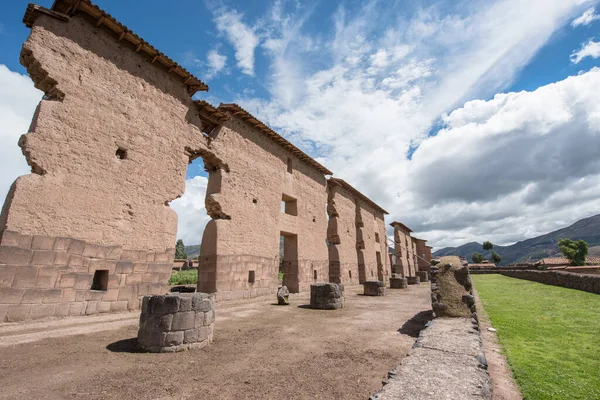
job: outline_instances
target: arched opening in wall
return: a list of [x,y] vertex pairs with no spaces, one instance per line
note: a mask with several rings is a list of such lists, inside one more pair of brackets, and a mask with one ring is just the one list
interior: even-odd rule
[[[170,205],[177,214],[178,218],[177,236],[177,240],[182,240],[184,245],[184,252],[187,259],[197,260],[200,254],[200,248],[205,228],[211,218],[207,213],[205,206],[205,199],[209,182],[209,175],[205,168],[205,164],[202,157],[196,157],[188,166],[186,174],[185,191],[181,197],[170,202]],[[175,258],[182,257],[182,254],[177,254]]]

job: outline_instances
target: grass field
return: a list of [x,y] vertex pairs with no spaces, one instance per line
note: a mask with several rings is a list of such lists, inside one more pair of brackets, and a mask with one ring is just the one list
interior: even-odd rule
[[196,284],[198,281],[198,268],[193,268],[195,269],[184,270],[176,272],[172,274],[169,280],[169,285],[177,285]]
[[494,327],[517,382],[525,399],[600,399],[600,295],[496,275],[473,275],[472,279],[486,311]]

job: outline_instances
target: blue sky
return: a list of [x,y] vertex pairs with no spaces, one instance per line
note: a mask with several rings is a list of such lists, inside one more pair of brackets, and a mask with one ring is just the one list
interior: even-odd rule
[[[436,0],[320,1],[178,1],[176,7],[157,0],[143,2],[99,0],[95,3],[209,84],[210,92],[196,95],[213,103],[236,101],[391,212],[390,219],[400,219],[437,247],[486,238],[504,244],[536,235],[600,212],[599,198],[590,192],[582,196],[581,187],[594,186],[600,179],[600,168],[594,164],[576,164],[559,149],[573,142],[592,148],[600,134],[595,118],[599,95],[594,93],[600,62],[600,0]],[[0,65],[7,67],[5,88],[26,84],[25,72],[18,62],[21,45],[29,33],[21,21],[27,2],[18,0],[0,4]],[[180,216],[180,234],[188,242],[199,242],[203,225],[202,195],[207,182],[200,163],[194,163],[188,170],[186,194],[172,204]],[[8,182],[24,170],[14,145],[6,169],[21,163],[5,176]],[[28,120],[37,95],[34,90],[24,101],[19,121]],[[2,137],[15,143],[26,128],[6,127]],[[15,104],[13,91],[0,89],[0,103]],[[52,1],[39,0],[39,4],[50,8]]]

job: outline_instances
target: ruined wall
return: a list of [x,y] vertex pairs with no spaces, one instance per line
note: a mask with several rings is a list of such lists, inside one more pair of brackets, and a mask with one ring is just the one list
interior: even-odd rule
[[[185,85],[118,40],[113,33],[83,15],[76,14],[68,23],[42,14],[36,20],[21,55],[21,62],[27,69],[36,86],[46,93],[36,111],[29,132],[18,141],[33,173],[18,178],[7,196],[0,219],[1,244],[0,255],[0,312],[4,309],[7,321],[56,315],[74,315],[139,308],[140,296],[165,292],[173,258],[177,227],[177,216],[167,203],[183,193],[185,176],[190,152],[207,153],[207,139],[201,132],[201,121],[194,115],[192,102]],[[103,290],[92,290],[94,273],[102,270]]]
[[362,230],[362,236],[364,260],[364,271],[366,280],[376,280],[383,281],[390,277],[386,273],[389,269],[389,263],[387,255],[387,246],[385,232],[384,218],[383,214],[359,199],[358,204],[363,225]]
[[359,284],[359,267],[357,249],[357,232],[356,217],[356,206],[354,196],[347,190],[341,186],[329,183],[328,186],[328,197],[327,210],[329,218],[327,236],[329,244],[328,248],[329,252],[329,281],[333,283],[341,283],[347,285]]
[[[323,174],[304,163],[246,122],[232,114],[231,119],[211,133],[211,146],[227,161],[228,171],[220,171],[218,190],[211,188],[212,174],[209,178],[209,189],[207,193],[207,205],[212,201],[218,202],[220,212],[206,227],[201,247],[199,290],[205,292],[217,292],[217,299],[248,297],[273,293],[277,290],[280,234],[285,234],[297,241],[297,257],[290,261],[285,259],[284,283],[291,292],[308,291],[311,283],[328,281],[328,254],[325,240],[327,227],[325,207],[327,201],[326,180]],[[285,214],[281,211],[282,198],[295,199],[296,215]],[[288,172],[288,158],[292,159],[291,172]],[[254,283],[250,282],[250,271],[254,271]]]
[[419,257],[417,259],[417,269],[421,271],[428,271],[431,264],[427,261],[431,261],[432,257],[431,252],[431,247],[426,245],[427,241],[422,239],[415,238],[416,246],[416,253]]
[[414,260],[412,260],[412,245],[409,231],[402,226],[396,223],[392,223],[394,230],[394,237],[397,271],[394,273],[401,274],[403,277],[414,276]]

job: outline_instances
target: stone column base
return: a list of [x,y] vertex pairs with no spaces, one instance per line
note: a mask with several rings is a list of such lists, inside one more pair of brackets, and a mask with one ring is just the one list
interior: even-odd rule
[[407,281],[408,285],[416,285],[420,284],[420,280],[419,276],[409,276],[408,278],[407,276]]
[[417,274],[420,280],[420,282],[428,282],[429,280],[429,273],[426,271],[418,271]]
[[328,283],[318,283],[310,286],[311,290],[310,307],[314,309],[324,309],[329,310],[344,308],[344,287],[342,284]]
[[385,286],[383,282],[381,281],[367,281],[363,283],[364,289],[364,295],[367,296],[384,296],[385,294]]
[[407,280],[406,278],[390,278],[390,288],[395,289],[402,289],[407,288],[408,285]]

